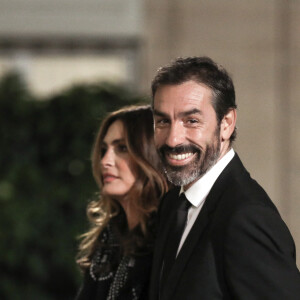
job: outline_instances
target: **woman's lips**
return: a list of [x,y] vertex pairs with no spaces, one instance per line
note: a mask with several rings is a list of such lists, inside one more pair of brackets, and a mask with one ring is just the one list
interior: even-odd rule
[[118,178],[117,176],[110,174],[103,174],[103,182],[105,183],[109,183],[113,181]]

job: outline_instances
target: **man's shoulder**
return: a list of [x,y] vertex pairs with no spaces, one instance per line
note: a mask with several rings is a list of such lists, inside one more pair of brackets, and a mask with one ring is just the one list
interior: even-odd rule
[[[245,168],[237,154],[234,157],[221,174],[212,188],[208,197],[209,201],[215,202],[217,208],[225,211],[229,214],[244,207],[256,205],[263,206],[276,212],[277,210],[271,199],[261,185],[256,180],[252,178],[250,174]],[[210,197],[215,199],[209,199]]]
[[248,178],[237,178],[233,177],[230,182],[230,185],[226,188],[217,201],[217,204],[211,219],[216,232],[222,233],[220,234],[225,237],[227,232],[235,228],[245,226],[243,227],[253,231],[256,228],[266,228],[273,227],[285,233],[287,240],[291,241],[289,232],[276,207],[263,188],[253,179],[249,175]]
[[229,215],[238,211],[243,210],[247,210],[247,208],[260,207],[265,207],[265,209],[270,210],[277,214],[279,213],[276,207],[265,190],[256,180],[251,177],[249,172],[244,168],[243,172],[233,172],[229,175],[230,177],[227,182],[227,184],[222,193],[220,197],[218,205],[218,209],[227,211]]

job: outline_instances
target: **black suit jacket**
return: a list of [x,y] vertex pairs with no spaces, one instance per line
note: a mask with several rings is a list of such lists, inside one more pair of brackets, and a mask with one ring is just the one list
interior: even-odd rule
[[184,243],[167,280],[163,287],[159,289],[161,268],[163,264],[163,254],[169,230],[174,221],[174,214],[178,205],[178,188],[169,192],[162,202],[159,211],[159,231],[154,252],[150,290],[150,300],[187,300],[202,299],[206,300],[223,299],[264,300],[300,300],[300,275],[295,262],[295,246],[291,235],[287,227],[281,218],[276,208],[262,188],[249,175],[236,154],[235,156],[219,176],[206,199],[201,211]]

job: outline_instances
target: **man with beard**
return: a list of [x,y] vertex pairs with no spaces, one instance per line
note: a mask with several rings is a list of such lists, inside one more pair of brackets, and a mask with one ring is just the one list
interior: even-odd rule
[[231,79],[225,70],[207,57],[193,57],[184,59],[179,58],[170,65],[159,70],[152,83],[153,108],[156,145],[169,181],[176,187],[167,194],[162,201],[158,213],[159,221],[158,235],[155,247],[150,288],[150,300],[190,300],[197,299],[209,300],[220,299],[267,300],[300,299],[300,276],[295,261],[295,245],[289,231],[269,197],[256,181],[252,179],[232,147],[232,143],[236,135],[236,108],[234,87]]

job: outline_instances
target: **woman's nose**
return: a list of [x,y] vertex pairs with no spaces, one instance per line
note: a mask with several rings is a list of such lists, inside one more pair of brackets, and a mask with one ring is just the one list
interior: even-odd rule
[[114,151],[111,149],[107,149],[101,160],[101,164],[105,169],[105,167],[114,166],[115,164],[115,158]]

